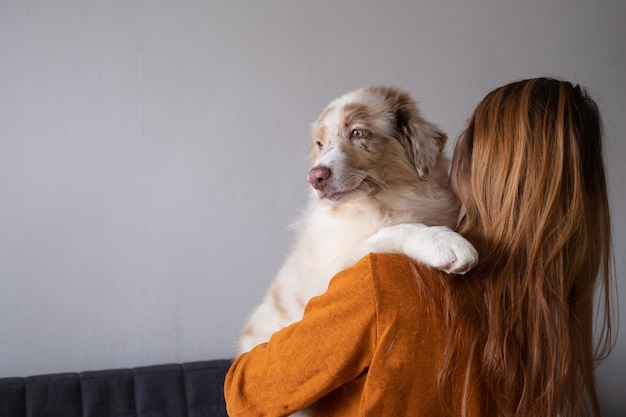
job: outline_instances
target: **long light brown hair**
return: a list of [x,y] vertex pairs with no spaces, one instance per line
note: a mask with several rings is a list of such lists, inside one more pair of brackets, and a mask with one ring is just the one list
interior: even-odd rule
[[[489,412],[501,416],[556,416],[601,415],[594,379],[595,364],[611,349],[610,297],[611,229],[603,159],[601,121],[596,104],[580,87],[556,79],[540,78],[516,82],[494,90],[477,107],[455,151],[451,181],[456,184],[463,208],[458,230],[475,245],[481,256],[480,264],[466,277],[457,279],[449,287],[446,300],[448,339],[440,381],[440,388],[461,376],[477,372],[490,399]],[[468,369],[458,369],[454,366],[462,352],[470,352]],[[598,287],[603,309],[594,308],[594,292]],[[601,314],[599,331],[594,334],[594,312]],[[466,380],[464,397],[470,395],[471,383]]]

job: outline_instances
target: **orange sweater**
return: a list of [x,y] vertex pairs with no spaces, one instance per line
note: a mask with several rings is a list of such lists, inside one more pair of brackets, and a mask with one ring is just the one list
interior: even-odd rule
[[[331,281],[327,292],[309,301],[302,320],[274,334],[270,341],[237,358],[228,373],[225,383],[225,395],[229,417],[286,416],[316,402],[314,416],[395,416],[441,416],[445,414],[441,403],[461,407],[454,386],[448,398],[440,398],[436,389],[437,367],[441,358],[444,335],[441,324],[441,314],[430,300],[439,298],[434,280],[447,279],[443,274],[412,263],[406,256],[391,254],[370,254],[354,266],[337,274]],[[467,404],[470,416],[482,415],[478,389]],[[418,274],[425,285],[419,291],[414,273]]]

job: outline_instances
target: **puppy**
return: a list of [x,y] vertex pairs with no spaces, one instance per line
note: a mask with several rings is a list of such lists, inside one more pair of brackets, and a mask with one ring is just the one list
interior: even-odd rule
[[270,287],[262,303],[253,313],[239,340],[238,353],[243,353],[268,340],[273,333],[301,319],[307,301],[325,291],[333,274],[351,265],[370,252],[404,253],[417,261],[450,273],[464,273],[478,261],[478,254],[469,242],[448,228],[454,226],[458,216],[459,204],[448,187],[448,161],[442,154],[447,137],[438,127],[423,119],[415,103],[407,93],[396,88],[377,86],[357,90],[332,101],[314,123],[311,138],[311,167],[307,175],[312,191],[310,203],[295,226],[296,237],[295,245]]

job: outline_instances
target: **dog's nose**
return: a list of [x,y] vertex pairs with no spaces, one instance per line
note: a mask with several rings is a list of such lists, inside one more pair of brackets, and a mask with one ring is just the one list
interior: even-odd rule
[[308,181],[312,187],[318,190],[321,190],[325,188],[327,181],[331,175],[331,171],[328,167],[319,166],[311,169],[308,174]]

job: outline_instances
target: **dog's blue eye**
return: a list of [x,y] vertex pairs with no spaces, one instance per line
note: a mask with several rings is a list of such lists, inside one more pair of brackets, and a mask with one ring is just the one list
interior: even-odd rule
[[322,149],[324,145],[321,141],[317,141],[316,143],[319,149]]
[[352,129],[351,136],[354,138],[362,138],[366,136],[366,132],[360,129],[354,129],[353,131]]

